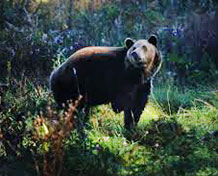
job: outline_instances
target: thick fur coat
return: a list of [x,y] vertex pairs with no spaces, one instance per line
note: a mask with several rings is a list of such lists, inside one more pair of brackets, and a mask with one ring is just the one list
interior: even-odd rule
[[62,65],[52,72],[50,79],[50,86],[56,101],[60,106],[70,100],[76,100],[80,94],[84,99],[83,103],[87,105],[87,107],[103,104],[111,103],[114,111],[119,112],[124,110],[124,120],[125,126],[128,130],[138,123],[141,114],[147,102],[151,87],[151,79],[156,74],[159,69],[161,64],[161,60],[159,52],[157,48],[157,39],[155,36],[151,36],[148,40],[142,40],[134,41],[129,38],[125,39],[125,47],[87,47],[79,50],[67,59]]

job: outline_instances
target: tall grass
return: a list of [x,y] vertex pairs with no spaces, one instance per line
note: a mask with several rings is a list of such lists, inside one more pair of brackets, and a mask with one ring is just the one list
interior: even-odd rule
[[134,175],[217,175],[218,171],[217,159],[218,157],[217,138],[218,124],[217,89],[208,88],[203,91],[199,90],[195,92],[191,89],[182,90],[174,85],[155,86],[149,102],[145,108],[138,125],[134,131],[126,131],[123,126],[123,113],[117,114],[113,112],[110,105],[104,105],[92,108],[88,120],[84,123],[82,128],[85,135],[81,135],[76,129],[74,116],[79,119],[80,115],[76,111],[76,106],[70,106],[68,111],[64,112],[56,109],[53,99],[45,88],[23,79],[23,81],[11,81],[9,88],[2,90],[1,98],[0,141],[0,155],[1,157],[0,174],[5,175],[15,175],[14,167],[19,175]]

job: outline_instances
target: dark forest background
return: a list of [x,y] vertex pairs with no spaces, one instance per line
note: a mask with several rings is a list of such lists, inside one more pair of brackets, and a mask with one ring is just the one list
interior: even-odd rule
[[207,1],[203,0],[199,1],[183,0],[179,1],[171,0],[113,0],[82,0],[78,1],[68,0],[2,0],[0,4],[0,63],[1,73],[0,77],[3,81],[9,74],[19,78],[23,75],[38,79],[45,80],[53,69],[54,60],[66,58],[79,48],[92,45],[116,46],[123,45],[125,37],[131,37],[135,39],[148,38],[151,33],[158,34],[159,40],[159,45],[164,59],[163,78],[174,77],[180,84],[184,84],[202,81],[213,81],[217,77],[218,61],[217,56],[218,52],[217,48],[218,44],[218,22],[217,1],[213,0]]

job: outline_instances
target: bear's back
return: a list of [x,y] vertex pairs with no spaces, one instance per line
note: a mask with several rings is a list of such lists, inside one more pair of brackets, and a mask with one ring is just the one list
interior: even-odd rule
[[100,59],[104,60],[108,58],[112,59],[113,58],[120,59],[124,59],[126,55],[127,49],[123,47],[114,47],[94,46],[91,46],[80,49],[73,54],[70,56],[69,60],[77,60],[89,58],[90,59]]
[[[86,47],[81,49],[77,51],[69,57],[67,61],[60,67],[65,67],[65,72],[67,75],[63,76],[62,79],[66,78],[69,70],[71,76],[76,78],[78,82],[71,83],[77,87],[78,86],[82,95],[87,94],[89,95],[89,100],[88,104],[94,105],[96,104],[100,104],[111,101],[122,88],[125,83],[125,71],[126,73],[124,61],[126,56],[127,50],[125,47],[109,47],[95,46]],[[73,76],[73,68],[76,72],[77,75]],[[68,79],[70,80],[64,82],[70,83],[73,79]],[[67,89],[65,87],[65,92]]]

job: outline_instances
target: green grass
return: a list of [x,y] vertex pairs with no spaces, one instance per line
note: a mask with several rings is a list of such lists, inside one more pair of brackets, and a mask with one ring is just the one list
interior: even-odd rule
[[[217,140],[218,136],[211,133],[218,130],[218,110],[216,104],[217,99],[213,96],[214,92],[209,91],[205,92],[188,89],[182,91],[174,87],[173,91],[168,89],[159,87],[154,94],[155,100],[151,98],[142,115],[137,128],[131,132],[126,131],[123,127],[123,113],[119,114],[115,114],[111,109],[110,105],[104,105],[94,108],[90,116],[89,125],[86,131],[87,137],[84,147],[85,151],[81,153],[84,158],[81,159],[81,155],[76,156],[72,153],[79,152],[75,150],[75,144],[70,146],[68,157],[81,160],[84,165],[77,174],[80,175],[167,175],[218,175],[218,153]],[[72,170],[72,172],[76,170],[78,163],[73,165],[69,161],[69,166]],[[165,95],[168,91],[169,95]],[[87,142],[90,145],[86,146]],[[209,100],[207,102],[203,99]],[[207,103],[214,102],[214,104]]]
[[[64,140],[64,161],[59,162],[64,166],[62,175],[93,175],[97,176],[106,175],[133,175],[138,176],[142,175],[173,176],[181,175],[214,176],[218,175],[218,105],[217,90],[212,88],[197,89],[185,89],[181,90],[174,86],[160,86],[156,85],[154,90],[154,94],[150,96],[149,102],[144,110],[139,123],[135,130],[131,131],[126,131],[123,126],[123,113],[117,114],[113,112],[110,105],[104,105],[92,108],[88,119],[84,127],[85,137],[80,135],[76,130],[72,131],[70,136]],[[0,142],[0,154],[2,159],[5,163],[0,166],[0,175],[13,175],[13,168],[19,168],[21,175],[37,175],[35,161],[43,161],[44,156],[42,151],[36,152],[34,156],[30,151],[38,149],[45,144],[33,140],[29,131],[33,130],[33,122],[37,114],[46,112],[46,107],[48,102],[53,109],[55,106],[54,101],[45,88],[40,87],[36,87],[28,83],[22,93],[21,87],[13,91],[11,89],[6,92],[4,99],[6,109],[0,112],[1,116],[0,122],[3,135],[6,127],[11,136],[23,136],[17,143],[12,143],[18,153],[15,157],[10,153],[6,153],[6,147],[4,142]],[[19,111],[23,111],[22,120],[16,121],[19,116]],[[24,96],[27,90],[30,92],[32,99],[28,96]],[[15,135],[15,132],[20,134]]]

